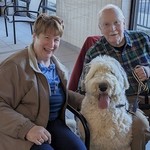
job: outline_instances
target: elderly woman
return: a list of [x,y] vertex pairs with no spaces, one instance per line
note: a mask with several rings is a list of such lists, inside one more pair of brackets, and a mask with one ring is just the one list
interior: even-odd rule
[[[144,92],[143,88],[138,88],[139,84],[133,74],[135,74],[139,81],[139,82],[144,84],[150,82],[150,43],[150,37],[146,34],[142,32],[125,30],[125,18],[122,11],[119,7],[112,4],[108,4],[100,10],[99,15],[99,28],[102,34],[101,39],[87,51],[84,62],[84,66],[97,56],[100,55],[108,55],[115,58],[119,61],[126,72],[129,80],[130,86],[126,93],[128,99],[130,103],[134,103],[133,100],[137,98],[139,93]],[[132,150],[141,150],[145,144],[145,136],[144,131],[147,130],[149,131],[149,123],[146,117],[141,110],[139,110],[134,104],[134,111],[133,120],[133,131]],[[85,68],[82,73],[81,78],[79,85],[79,90],[80,88],[83,94],[85,91],[84,82],[85,76],[87,72]]]
[[63,33],[64,27],[63,21],[59,17],[55,16],[49,16],[45,14],[41,14],[37,19],[34,25],[33,41],[31,45],[23,50],[14,54],[5,60],[0,66],[0,118],[1,118],[0,125],[0,149],[5,150],[75,150],[86,150],[84,143],[68,128],[65,122],[65,112],[66,106],[68,102],[76,108],[80,107],[80,104],[83,97],[79,94],[71,92],[66,90],[67,80],[67,72],[66,68],[62,65],[54,55],[54,52],[58,49],[60,42],[61,37]]

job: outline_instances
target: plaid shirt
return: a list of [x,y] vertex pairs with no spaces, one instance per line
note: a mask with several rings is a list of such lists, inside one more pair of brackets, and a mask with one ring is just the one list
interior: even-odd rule
[[101,38],[101,40],[97,41],[87,52],[85,56],[84,67],[80,80],[79,85],[79,89],[81,89],[81,91],[85,91],[84,82],[85,75],[87,74],[86,65],[88,63],[97,56],[100,55],[108,55],[113,57],[119,61],[125,70],[127,74],[130,85],[130,87],[126,92],[127,95],[132,95],[137,94],[138,90],[138,83],[135,79],[132,74],[133,69],[138,65],[146,66],[150,66],[150,37],[144,33],[143,32],[133,31],[125,31],[124,34],[126,43],[122,50],[118,50],[113,47],[108,43],[104,37]]

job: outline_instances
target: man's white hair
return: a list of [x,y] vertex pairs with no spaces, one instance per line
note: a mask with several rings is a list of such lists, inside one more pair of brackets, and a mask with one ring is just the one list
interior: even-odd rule
[[98,15],[99,19],[98,26],[100,27],[102,16],[103,12],[106,10],[112,10],[118,15],[118,19],[121,21],[124,21],[125,19],[125,17],[121,9],[117,6],[113,4],[108,4],[102,8],[99,12]]

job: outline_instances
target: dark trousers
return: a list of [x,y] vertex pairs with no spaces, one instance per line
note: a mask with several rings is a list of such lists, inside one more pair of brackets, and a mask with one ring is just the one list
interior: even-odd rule
[[68,126],[65,125],[64,122],[58,119],[54,121],[48,123],[47,130],[50,132],[52,140],[50,145],[46,142],[41,145],[36,145],[34,144],[31,148],[30,150],[86,150],[86,148],[84,144],[80,138],[71,131],[68,127]]

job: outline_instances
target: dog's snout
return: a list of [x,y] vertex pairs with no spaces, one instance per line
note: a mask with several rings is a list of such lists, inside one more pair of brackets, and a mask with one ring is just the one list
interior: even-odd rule
[[108,87],[106,83],[100,83],[99,87],[100,91],[105,92],[106,91]]

